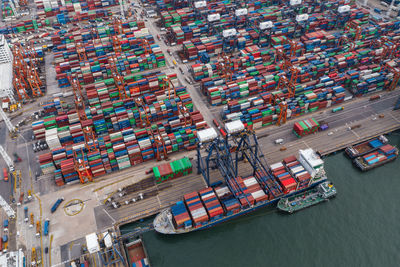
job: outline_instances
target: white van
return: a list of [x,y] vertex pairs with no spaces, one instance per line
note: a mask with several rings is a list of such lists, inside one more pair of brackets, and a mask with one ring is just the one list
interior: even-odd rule
[[284,140],[281,138],[275,140],[275,144],[283,144]]

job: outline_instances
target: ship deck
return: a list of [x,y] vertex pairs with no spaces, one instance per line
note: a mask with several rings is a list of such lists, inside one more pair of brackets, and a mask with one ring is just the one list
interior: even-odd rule
[[145,252],[143,246],[143,242],[142,244],[141,240],[137,240],[134,244],[130,245],[128,243],[127,248],[127,252],[129,260],[131,264],[140,260],[146,258]]

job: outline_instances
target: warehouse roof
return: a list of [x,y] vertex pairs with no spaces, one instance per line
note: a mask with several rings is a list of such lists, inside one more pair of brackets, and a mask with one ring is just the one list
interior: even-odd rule
[[12,80],[13,75],[12,70],[12,62],[8,62],[10,63],[6,63],[0,64],[0,97],[7,95],[3,90],[10,89],[13,87]]

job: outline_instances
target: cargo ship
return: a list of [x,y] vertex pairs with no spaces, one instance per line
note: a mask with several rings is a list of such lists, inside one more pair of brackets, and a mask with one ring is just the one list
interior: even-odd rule
[[290,197],[281,198],[278,203],[277,206],[278,209],[285,212],[292,213],[312,206],[328,200],[331,198],[335,197],[337,193],[336,189],[331,182],[325,181],[317,186],[303,193],[299,193]]
[[233,179],[229,179],[216,186],[212,186],[202,190],[184,195],[183,200],[178,202],[171,207],[159,213],[155,218],[153,224],[155,230],[160,233],[165,234],[181,234],[209,228],[219,224],[253,212],[261,208],[269,206],[277,202],[283,197],[289,197],[312,188],[323,182],[327,179],[324,168],[322,159],[311,149],[299,150],[299,157],[292,156],[270,166],[271,174],[268,179],[262,179],[265,174],[258,170],[255,175],[244,178],[240,177]]
[[137,239],[125,245],[127,257],[129,262],[129,266],[134,267],[150,267],[150,263],[148,259],[147,253],[145,249],[144,244],[141,238],[139,236]]
[[371,140],[363,142],[354,146],[350,146],[345,149],[345,153],[352,159],[365,155],[376,150],[384,145],[388,143],[388,139],[384,136],[382,135],[380,136],[375,138]]
[[374,168],[381,166],[396,159],[398,156],[399,151],[398,148],[389,144],[386,144],[375,151],[365,155],[361,157],[357,157],[357,158],[353,160],[354,165],[360,169],[362,171],[367,171]]

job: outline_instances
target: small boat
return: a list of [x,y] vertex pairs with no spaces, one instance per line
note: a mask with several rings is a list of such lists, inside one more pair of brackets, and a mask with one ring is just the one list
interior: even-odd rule
[[388,144],[381,147],[377,150],[373,152],[357,158],[353,160],[354,165],[360,169],[362,171],[367,171],[374,168],[381,166],[387,163],[395,160],[398,156],[399,151],[397,147]]
[[142,240],[140,237],[135,240],[125,245],[127,257],[129,262],[129,266],[136,267],[150,267],[150,263]]
[[384,145],[388,143],[388,139],[384,136],[382,135],[380,136],[375,138],[371,140],[366,141],[356,145],[347,147],[345,150],[346,155],[347,155],[352,159],[365,155],[376,150]]
[[287,198],[280,199],[277,205],[278,209],[285,212],[292,213],[320,203],[336,196],[337,192],[336,189],[331,182],[327,181],[322,182],[322,183],[308,191],[301,193],[295,195]]

